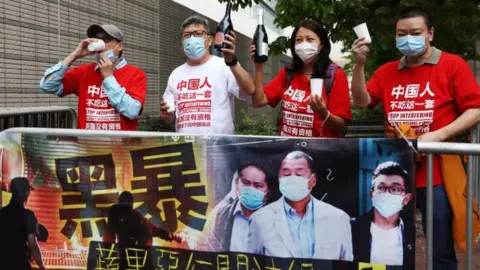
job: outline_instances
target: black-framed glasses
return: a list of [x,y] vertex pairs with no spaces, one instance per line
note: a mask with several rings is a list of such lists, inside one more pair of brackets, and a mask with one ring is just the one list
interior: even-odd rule
[[206,31],[202,30],[196,30],[198,31],[186,32],[181,33],[182,38],[187,39],[185,38],[189,38],[193,35],[195,37],[201,37],[205,34],[209,35],[208,34]]
[[388,192],[393,195],[400,195],[406,192],[406,190],[402,188],[395,186],[388,187],[384,186],[379,186],[374,189],[379,192],[384,193],[388,191]]

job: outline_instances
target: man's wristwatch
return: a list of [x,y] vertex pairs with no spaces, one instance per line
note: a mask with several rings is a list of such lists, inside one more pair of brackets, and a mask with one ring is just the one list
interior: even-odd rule
[[233,59],[229,62],[225,61],[225,64],[228,66],[233,66],[237,65],[238,62],[236,57],[235,55],[231,58]]

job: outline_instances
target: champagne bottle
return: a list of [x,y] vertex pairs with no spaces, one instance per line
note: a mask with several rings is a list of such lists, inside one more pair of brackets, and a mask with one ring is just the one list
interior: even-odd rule
[[223,48],[229,48],[229,46],[228,45],[224,43],[226,33],[227,34],[228,34],[233,31],[233,24],[231,20],[231,15],[232,3],[229,1],[227,4],[227,6],[225,14],[223,18],[219,23],[217,27],[216,33],[215,35],[214,48],[219,51]]
[[269,60],[268,59],[268,50],[269,52],[268,38],[266,30],[264,26],[264,16],[263,9],[260,8],[258,11],[257,23],[257,27],[253,38],[253,44],[254,44],[256,48],[255,53],[253,58],[254,62],[260,63],[264,63]]

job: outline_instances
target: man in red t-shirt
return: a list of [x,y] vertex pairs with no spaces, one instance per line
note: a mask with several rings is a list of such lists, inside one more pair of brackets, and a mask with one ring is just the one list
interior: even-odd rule
[[[396,19],[396,47],[405,55],[401,59],[387,63],[379,68],[368,83],[365,83],[364,67],[369,50],[367,46],[370,42],[362,38],[355,41],[353,47],[355,62],[351,86],[354,103],[361,108],[374,108],[378,103],[382,102],[386,118],[386,124],[396,129],[403,123],[413,128],[421,141],[430,141],[437,142],[446,141],[473,127],[480,121],[480,88],[469,66],[461,57],[441,51],[429,44],[433,39],[434,33],[433,22],[428,12],[418,8],[408,8]],[[438,157],[434,157],[434,228],[433,269],[457,269],[457,260],[455,254],[452,230],[452,211],[445,192],[441,170]],[[424,157],[418,170],[416,176],[417,196],[423,218],[426,211],[426,161]],[[425,231],[425,220],[423,223]]]
[[[122,31],[114,25],[98,25],[94,24],[88,28],[87,33],[88,39],[82,40],[76,49],[61,62],[48,69],[40,82],[40,87],[43,92],[57,95],[61,97],[75,94],[78,98],[78,128],[93,130],[136,130],[138,117],[142,111],[147,89],[147,80],[143,70],[127,63],[123,56],[124,38]],[[93,54],[95,62],[80,65],[74,68],[69,67],[77,60]],[[91,43],[104,43],[103,49],[91,51],[87,48]]]

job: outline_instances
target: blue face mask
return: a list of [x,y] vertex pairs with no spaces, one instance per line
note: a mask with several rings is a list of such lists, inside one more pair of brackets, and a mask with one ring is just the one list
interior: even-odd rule
[[396,38],[396,46],[399,51],[406,56],[417,56],[421,54],[426,50],[425,38],[426,37],[422,35],[420,36],[414,36],[409,35],[405,36]]
[[97,54],[94,55],[94,58],[96,62],[99,62],[101,57],[104,56],[105,56],[113,63],[116,59],[116,57],[114,53],[114,49],[111,49],[104,52]]
[[206,51],[205,46],[205,38],[201,37],[196,37],[192,36],[189,38],[184,40],[183,42],[183,46],[184,52],[189,59],[191,59],[195,60],[199,59],[204,55]]
[[262,192],[255,188],[251,187],[241,187],[240,190],[240,201],[242,205],[248,209],[253,210],[253,211],[258,209],[264,205],[264,201],[265,193]]
[[301,176],[293,175],[289,175],[291,176],[286,176],[279,179],[280,183],[280,191],[285,197],[291,201],[300,201],[306,197],[310,194],[310,190],[308,186],[310,178],[306,178]]

